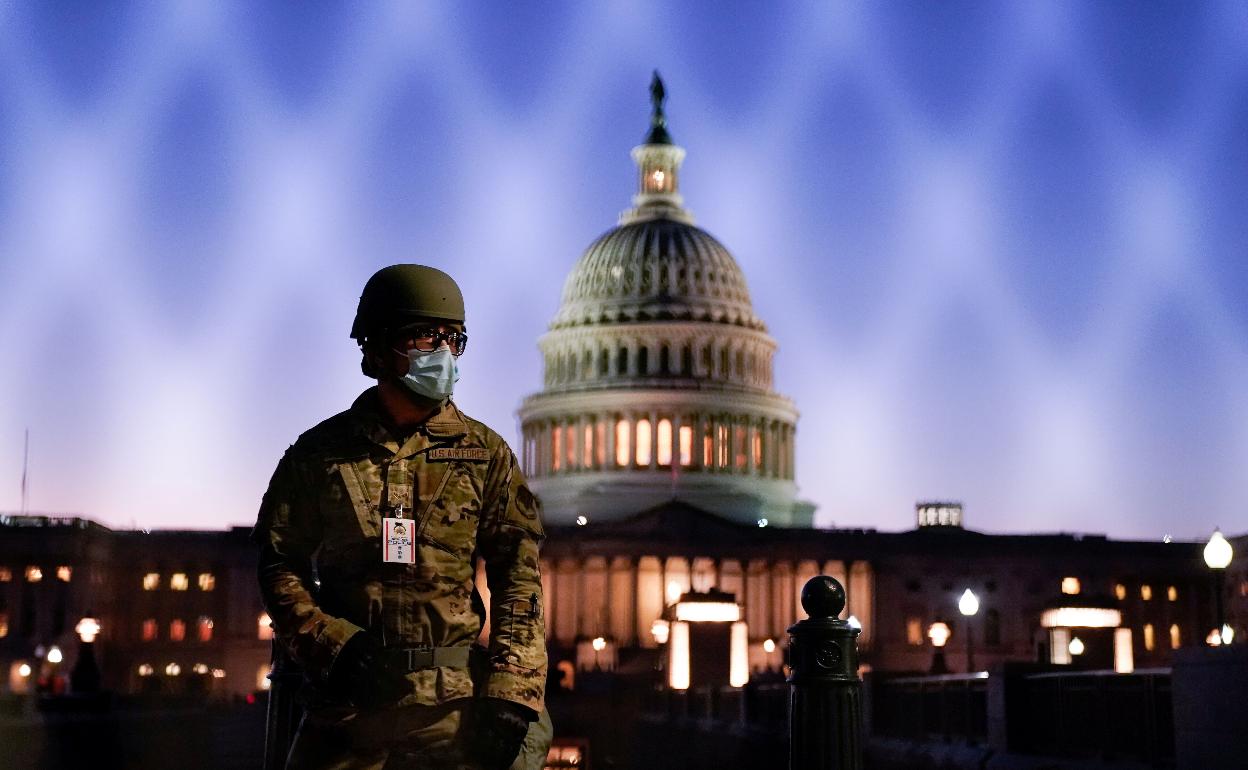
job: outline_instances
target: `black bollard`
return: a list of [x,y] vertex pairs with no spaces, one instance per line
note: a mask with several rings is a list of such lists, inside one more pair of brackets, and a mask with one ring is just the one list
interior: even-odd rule
[[790,674],[787,679],[791,686],[789,717],[790,725],[790,770],[863,770],[862,729],[862,683],[858,673],[857,629],[837,617],[845,607],[846,595],[843,586],[836,579],[821,575],[810,579],[802,589],[801,604],[810,618],[799,621],[788,629]]

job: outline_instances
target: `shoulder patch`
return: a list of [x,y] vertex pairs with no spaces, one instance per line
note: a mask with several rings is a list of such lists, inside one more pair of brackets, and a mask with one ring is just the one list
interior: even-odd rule
[[489,449],[478,447],[466,447],[464,448],[436,448],[428,450],[427,459],[431,461],[464,460],[478,462],[489,461],[490,455]]

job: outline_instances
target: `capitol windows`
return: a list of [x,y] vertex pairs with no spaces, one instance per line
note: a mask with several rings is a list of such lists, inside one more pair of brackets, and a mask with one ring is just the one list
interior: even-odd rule
[[160,581],[160,577],[158,573],[146,573],[142,579],[142,587],[144,591],[153,591],[158,589]]
[[906,623],[906,629],[907,643],[912,646],[920,646],[924,645],[922,622],[921,618],[913,616],[907,618]]
[[606,377],[609,373],[609,351],[604,347],[600,352],[598,373],[600,377]]
[[660,347],[659,360],[659,373],[663,375],[671,375],[670,356],[670,349],[666,344]]
[[729,352],[726,348],[720,349],[720,361],[719,374],[722,379],[729,379]]
[[649,372],[649,360],[648,347],[642,346],[637,353],[637,376],[646,376]]
[[569,424],[563,428],[565,449],[568,470],[572,470],[576,464],[576,447],[575,443],[576,433],[575,425]]
[[12,571],[7,567],[0,567],[0,583],[6,583],[11,582],[12,578]]
[[735,466],[738,470],[742,470],[746,467],[747,451],[747,439],[745,426],[739,422],[733,424],[733,444],[735,448]]
[[1126,599],[1127,590],[1125,585],[1121,583],[1116,583],[1114,589],[1115,595],[1117,599],[1121,601]]
[[615,428],[616,432],[615,440],[616,452],[616,463],[618,467],[625,467],[629,464],[630,454],[630,427],[627,419],[617,419]]
[[150,618],[143,621],[141,627],[141,637],[142,641],[153,641],[157,638],[158,632],[158,624],[155,618]]
[[692,375],[692,350],[690,346],[687,345],[682,348],[681,355],[681,366],[680,371],[681,375],[687,377]]
[[751,429],[753,461],[754,468],[761,470],[762,466],[762,437],[760,432],[756,429]]
[[1176,587],[1172,585],[1168,587],[1167,591],[1167,595],[1168,601],[1172,602],[1176,602],[1178,598],[1178,593]]
[[617,351],[616,372],[617,376],[623,376],[628,374],[628,349],[622,345]]
[[702,453],[703,451],[702,466],[705,468],[712,468],[714,465],[713,442],[713,428],[709,421],[708,421],[703,431],[702,438]]
[[170,622],[169,631],[169,638],[171,641],[180,642],[185,639],[186,631],[186,623],[180,619],[175,619]]
[[25,573],[25,578],[28,583],[39,583],[43,578],[43,573],[41,568],[37,566],[27,566]]
[[1142,584],[1140,590],[1141,599],[1145,601],[1151,601],[1152,597],[1152,591],[1151,586],[1147,584]]
[[56,574],[57,578],[62,582],[70,582],[72,577],[72,567],[63,565],[57,567]]
[[594,467],[594,425],[591,423],[585,423],[583,432],[582,455],[581,467],[587,469]]
[[1181,645],[1181,632],[1178,624],[1172,624],[1169,629],[1170,641],[1170,645],[1171,649],[1178,649]]
[[200,573],[198,576],[198,586],[201,591],[213,591],[215,588],[215,576],[210,573]]
[[692,465],[693,457],[693,428],[688,425],[682,425],[679,430],[679,462],[682,467],[688,467]]
[[556,425],[551,433],[552,443],[552,471],[558,471],[561,469],[562,453],[562,430]]
[[648,467],[651,459],[651,425],[648,419],[643,418],[637,422],[636,432],[637,436],[636,462],[638,466]]
[[713,356],[711,346],[708,344],[701,349],[701,364],[704,376],[712,376]]
[[1145,650],[1152,651],[1155,646],[1155,634],[1154,627],[1150,622],[1143,625],[1143,641]]
[[729,443],[730,435],[728,426],[722,423],[716,424],[716,443],[718,448],[715,466],[722,469],[729,467],[730,444]]
[[1065,595],[1078,595],[1081,591],[1081,587],[1080,580],[1076,577],[1063,577],[1061,585],[1061,593]]
[[197,637],[200,642],[208,642],[212,640],[214,624],[211,618],[207,616],[200,616],[196,622]]
[[595,440],[594,448],[595,450],[595,467],[600,468],[604,467],[606,463],[605,454],[607,424],[601,421],[596,421],[594,426]]
[[672,460],[672,425],[669,419],[664,418],[659,421],[657,427],[657,465],[665,467],[670,467]]
[[170,589],[176,591],[186,591],[189,587],[189,580],[186,573],[173,573],[170,578]]

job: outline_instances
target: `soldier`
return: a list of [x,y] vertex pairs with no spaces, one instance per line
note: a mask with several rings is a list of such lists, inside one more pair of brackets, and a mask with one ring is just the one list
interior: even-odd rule
[[[350,336],[361,345],[363,373],[378,380],[347,409],[303,433],[281,458],[262,503],[252,538],[260,548],[260,587],[278,639],[308,679],[305,713],[287,759],[287,768],[443,768],[493,770],[541,768],[552,735],[543,700],[547,668],[538,549],[544,536],[537,504],[508,445],[492,430],[462,413],[450,398],[467,341],[462,293],[449,275],[430,267],[402,264],[380,269],[365,285]],[[484,559],[490,598],[489,646],[470,662],[470,649],[481,630],[486,607],[473,582],[477,556]]]

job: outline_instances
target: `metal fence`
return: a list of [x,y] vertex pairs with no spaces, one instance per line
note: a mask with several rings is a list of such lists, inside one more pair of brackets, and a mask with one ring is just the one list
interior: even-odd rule
[[987,673],[931,676],[886,678],[876,676],[871,682],[872,724],[875,734],[918,741],[936,740],[946,742],[957,740],[969,743],[986,743],[988,734]]

